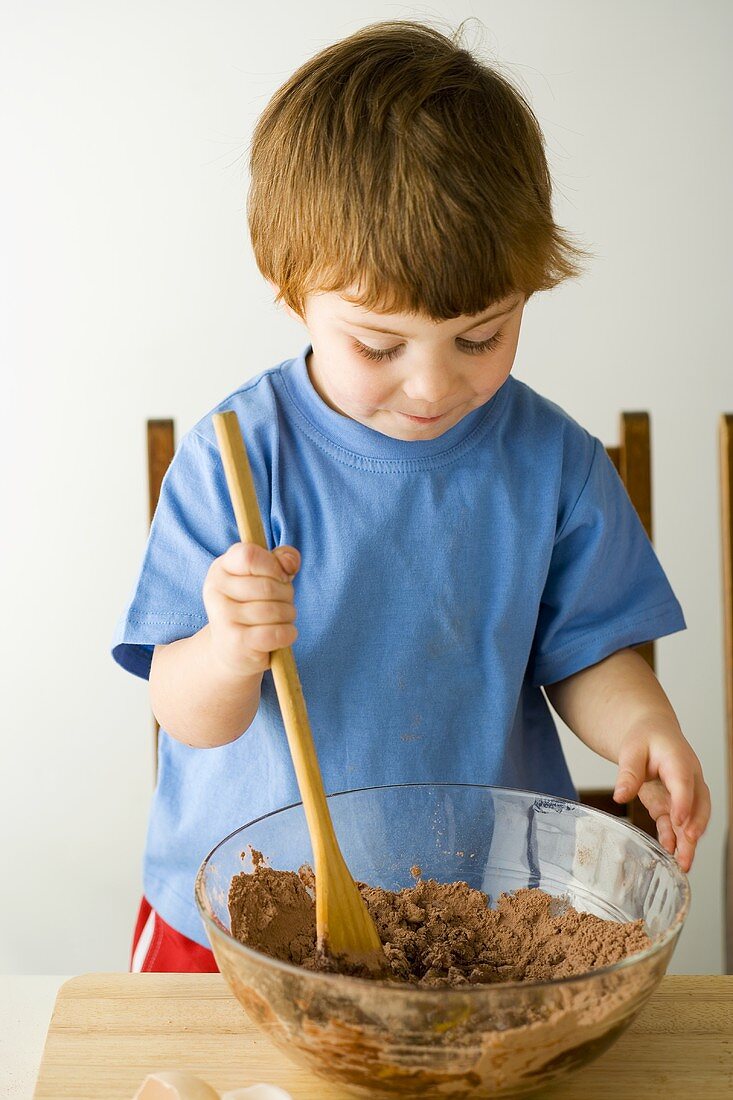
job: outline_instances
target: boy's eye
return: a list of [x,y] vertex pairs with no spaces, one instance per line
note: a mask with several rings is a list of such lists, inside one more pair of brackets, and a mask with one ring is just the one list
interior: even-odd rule
[[[491,338],[480,342],[470,341],[458,338],[457,342],[460,347],[469,354],[479,354],[493,350],[503,339],[503,334],[500,330]],[[402,344],[390,349],[382,350],[369,347],[354,339],[357,351],[366,358],[375,361],[391,360],[401,351]]]

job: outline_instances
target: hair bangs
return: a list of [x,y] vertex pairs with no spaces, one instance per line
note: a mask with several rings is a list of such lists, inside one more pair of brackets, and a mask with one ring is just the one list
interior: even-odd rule
[[309,294],[335,292],[365,309],[388,313],[419,314],[440,321],[477,313],[517,292],[529,297],[581,272],[580,260],[589,255],[552,218],[550,179],[540,125],[523,96],[503,75],[474,56],[438,31],[411,20],[372,24],[329,47],[302,65],[274,95],[257,122],[251,146],[247,213],[255,258],[264,276],[278,288],[275,302],[283,300],[303,318]]

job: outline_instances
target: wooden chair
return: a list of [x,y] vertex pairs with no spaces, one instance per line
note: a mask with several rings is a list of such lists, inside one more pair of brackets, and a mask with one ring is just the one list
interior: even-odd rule
[[[650,538],[652,537],[650,426],[647,412],[624,412],[621,416],[619,445],[606,448],[615,465]],[[174,420],[148,420],[147,425],[149,500],[151,521],[157,503],[162,479],[173,457],[175,447]],[[620,805],[613,801],[613,789],[589,789],[579,791],[581,802],[625,818],[656,838],[656,826],[640,801],[636,798],[629,805]],[[647,643],[638,649],[654,670],[654,643]],[[154,722],[155,765],[157,770],[158,724]]]
[[726,972],[733,975],[733,701],[733,413],[721,415],[719,430],[721,525],[724,620],[724,665],[726,708],[726,735],[728,782],[728,808],[724,874],[725,882],[724,902],[725,952]]

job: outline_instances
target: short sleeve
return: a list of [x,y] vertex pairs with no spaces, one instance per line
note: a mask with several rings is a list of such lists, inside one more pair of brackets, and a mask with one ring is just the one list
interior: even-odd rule
[[536,629],[527,675],[534,686],[553,683],[595,663],[619,649],[634,646],[686,628],[683,613],[622,482],[602,444],[596,438],[588,475],[576,502],[556,536],[540,605]]
[[202,595],[203,584],[211,562],[226,551],[238,537],[219,453],[215,446],[193,429],[183,437],[162,482],[158,504],[153,518],[138,577],[128,606],[117,622],[112,643],[112,656],[124,669],[148,679],[154,646],[192,635],[208,622]]

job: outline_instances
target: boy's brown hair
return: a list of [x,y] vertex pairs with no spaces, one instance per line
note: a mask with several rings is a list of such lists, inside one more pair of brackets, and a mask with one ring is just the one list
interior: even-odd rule
[[519,290],[527,296],[580,274],[579,260],[592,254],[577,246],[552,218],[550,177],[539,122],[524,98],[505,77],[457,44],[463,24],[450,36],[413,20],[372,23],[321,51],[301,66],[274,94],[257,122],[250,147],[250,185],[246,211],[255,258],[262,275],[280,288],[277,295],[302,317],[309,293],[336,291],[369,310],[423,314],[436,321],[476,313]]

